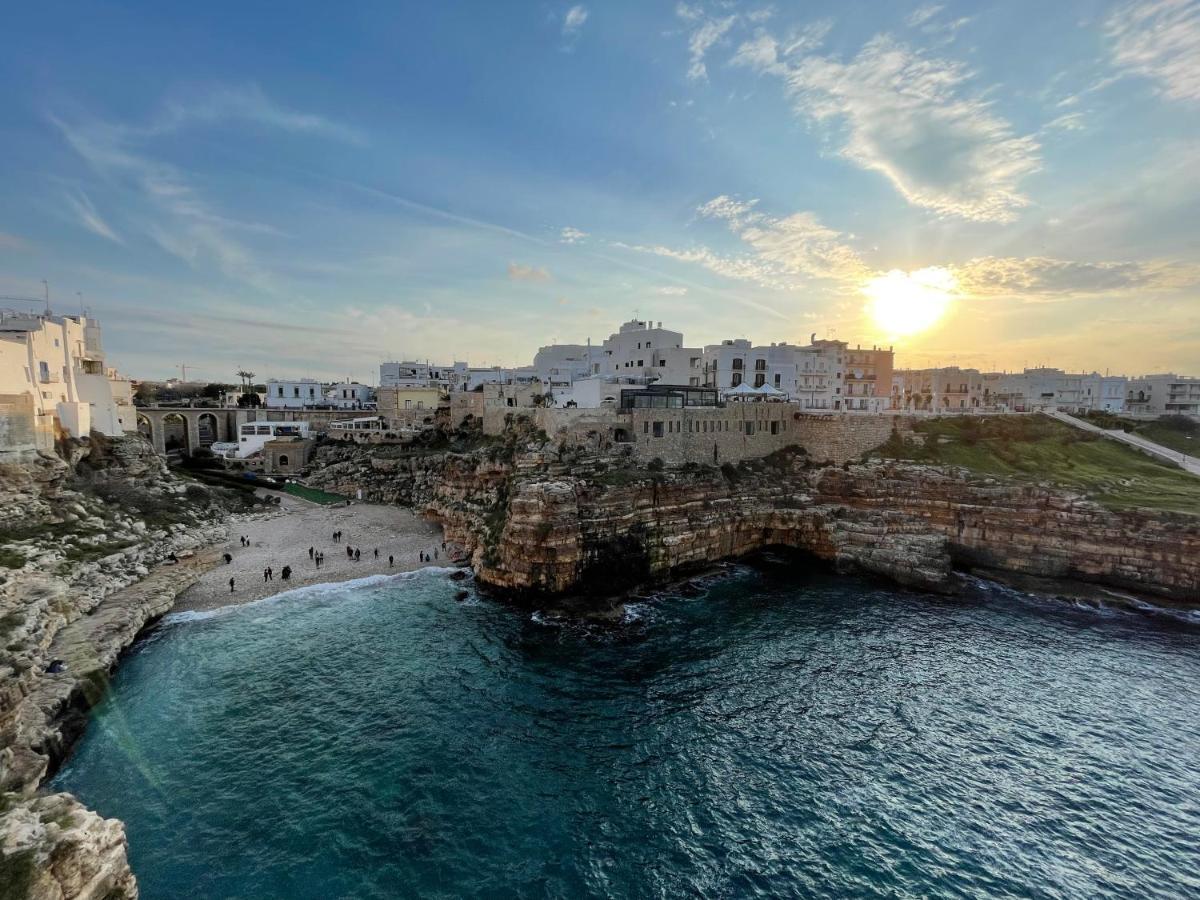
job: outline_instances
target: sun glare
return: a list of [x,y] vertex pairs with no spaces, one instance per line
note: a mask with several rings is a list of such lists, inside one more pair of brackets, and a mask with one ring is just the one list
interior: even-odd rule
[[936,324],[946,312],[957,284],[955,277],[949,270],[941,267],[931,267],[909,272],[894,270],[871,279],[861,289],[869,300],[869,311],[876,325],[890,337],[904,337],[924,331]]

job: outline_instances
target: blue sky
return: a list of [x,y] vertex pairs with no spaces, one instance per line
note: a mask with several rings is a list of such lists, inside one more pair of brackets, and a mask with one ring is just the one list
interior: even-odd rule
[[[1042,363],[1130,372],[1200,369],[1200,2],[1195,1],[944,3],[656,3],[290,4],[28,4],[5,13],[6,51],[0,59],[0,293],[40,296],[45,278],[59,308],[78,309],[77,291],[103,323],[111,360],[136,377],[167,377],[183,362],[199,377],[228,380],[240,365],[266,375],[374,376],[378,361],[399,356],[509,364],[527,362],[540,344],[601,339],[635,312],[683,330],[690,345],[730,338],[805,341],[810,334],[896,346],[900,363],[1017,367]],[[946,311],[932,327],[906,334],[875,314],[871,284],[906,284],[939,286]]]

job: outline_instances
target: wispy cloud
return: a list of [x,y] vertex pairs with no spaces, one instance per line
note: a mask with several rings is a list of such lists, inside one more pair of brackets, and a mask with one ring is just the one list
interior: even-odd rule
[[575,244],[582,243],[589,236],[588,233],[573,227],[568,226],[561,229],[560,234],[560,242],[568,244]]
[[705,57],[708,52],[733,26],[737,20],[737,16],[733,15],[716,18],[707,16],[700,7],[681,2],[676,5],[676,15],[688,23],[691,29],[688,41],[690,60],[687,75],[689,79],[701,81],[708,79]]
[[576,35],[588,19],[589,13],[585,6],[581,5],[573,5],[566,13],[563,18],[562,33],[565,37],[572,37]]
[[789,275],[851,283],[860,282],[870,271],[857,252],[845,242],[846,235],[822,224],[812,212],[800,212],[784,217],[774,217],[756,211],[757,200],[743,201],[721,195],[700,206],[697,211],[702,217],[726,221],[732,232],[753,250],[757,262],[771,271],[774,277]]
[[108,224],[102,217],[86,194],[82,189],[68,190],[64,195],[68,205],[79,223],[86,229],[97,235],[119,244],[124,244],[123,240]]
[[1160,93],[1171,100],[1194,102],[1200,101],[1200,4],[1192,0],[1142,0],[1116,8],[1106,22],[1106,32],[1111,42],[1112,60],[1121,70],[1148,78],[1155,82]]
[[655,289],[655,294],[666,296],[683,296],[687,294],[689,290],[685,287],[679,286],[662,286]]
[[[242,221],[219,213],[202,195],[182,169],[154,158],[149,149],[155,138],[192,126],[232,120],[247,121],[272,129],[358,143],[363,139],[357,132],[319,116],[298,112],[273,103],[255,84],[240,88],[222,87],[184,99],[167,100],[161,112],[146,124],[119,124],[98,120],[68,121],[53,115],[48,116],[72,149],[101,177],[133,190],[136,209],[129,216],[162,249],[197,269],[210,264],[224,275],[264,291],[277,291],[277,281],[238,234],[250,233],[283,236],[278,229],[262,223]],[[67,196],[73,210],[83,226],[113,241],[122,240],[97,212],[81,190]]]
[[241,85],[219,85],[186,95],[176,95],[167,99],[160,114],[147,125],[137,130],[146,136],[176,132],[190,125],[209,125],[225,121],[241,121],[260,125],[267,128],[322,137],[360,145],[366,143],[366,135],[360,130],[319,115],[290,109],[270,99],[257,84]]
[[917,8],[910,14],[906,20],[907,26],[915,28],[922,26],[939,13],[945,6],[941,4],[926,4]]
[[1011,124],[993,110],[990,103],[968,92],[973,73],[960,63],[926,56],[884,35],[871,39],[849,63],[811,53],[792,62],[771,54],[767,43],[734,59],[781,79],[797,113],[816,122],[844,126],[840,151],[843,157],[864,168],[882,174],[911,203],[942,215],[980,221],[1009,222],[1029,200],[1020,192],[1020,182],[1039,168],[1039,145],[1033,137],[1016,135]]
[[536,267],[524,264],[520,264],[515,262],[510,262],[507,269],[508,276],[510,280],[521,281],[548,281],[552,277],[549,272],[545,267]]
[[0,249],[15,250],[25,250],[32,249],[32,244],[25,239],[17,235],[6,232],[0,232]]
[[1041,300],[1138,292],[1170,292],[1200,286],[1200,265],[1163,261],[1117,261],[1083,262],[1043,257],[1016,258],[998,257],[981,257],[952,268],[961,289],[968,294],[981,297],[1000,296]]

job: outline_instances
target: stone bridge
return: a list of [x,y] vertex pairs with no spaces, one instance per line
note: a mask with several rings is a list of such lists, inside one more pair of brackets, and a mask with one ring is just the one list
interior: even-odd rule
[[164,455],[169,451],[191,455],[197,448],[205,448],[215,442],[236,442],[238,425],[251,419],[254,410],[233,407],[217,408],[163,407],[136,407],[137,429],[150,440],[157,453]]
[[314,432],[323,433],[331,420],[344,419],[355,414],[351,410],[290,410],[230,407],[174,407],[140,406],[136,408],[137,429],[149,439],[157,452],[162,455],[176,451],[190,456],[197,448],[206,448],[215,442],[237,442],[239,426],[244,423],[259,421],[307,421]]

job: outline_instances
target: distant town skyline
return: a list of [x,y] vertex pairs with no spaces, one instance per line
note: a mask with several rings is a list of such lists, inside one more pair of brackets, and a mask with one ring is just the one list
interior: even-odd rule
[[373,378],[387,358],[520,366],[543,344],[598,342],[636,315],[682,332],[691,347],[733,338],[806,343],[810,335],[895,347],[897,365],[1017,370],[1038,365],[1129,374],[1200,369],[1200,3],[1190,0],[887,4],[855,3],[472,4],[399,9],[295,4],[281,11],[130,3],[121,7],[22,6],[7,15],[9,46],[0,62],[5,165],[0,170],[0,296],[41,298],[45,278],[57,313],[90,307],[103,324],[109,358],[135,378],[164,379],[181,373],[233,383],[241,366],[265,377]]

